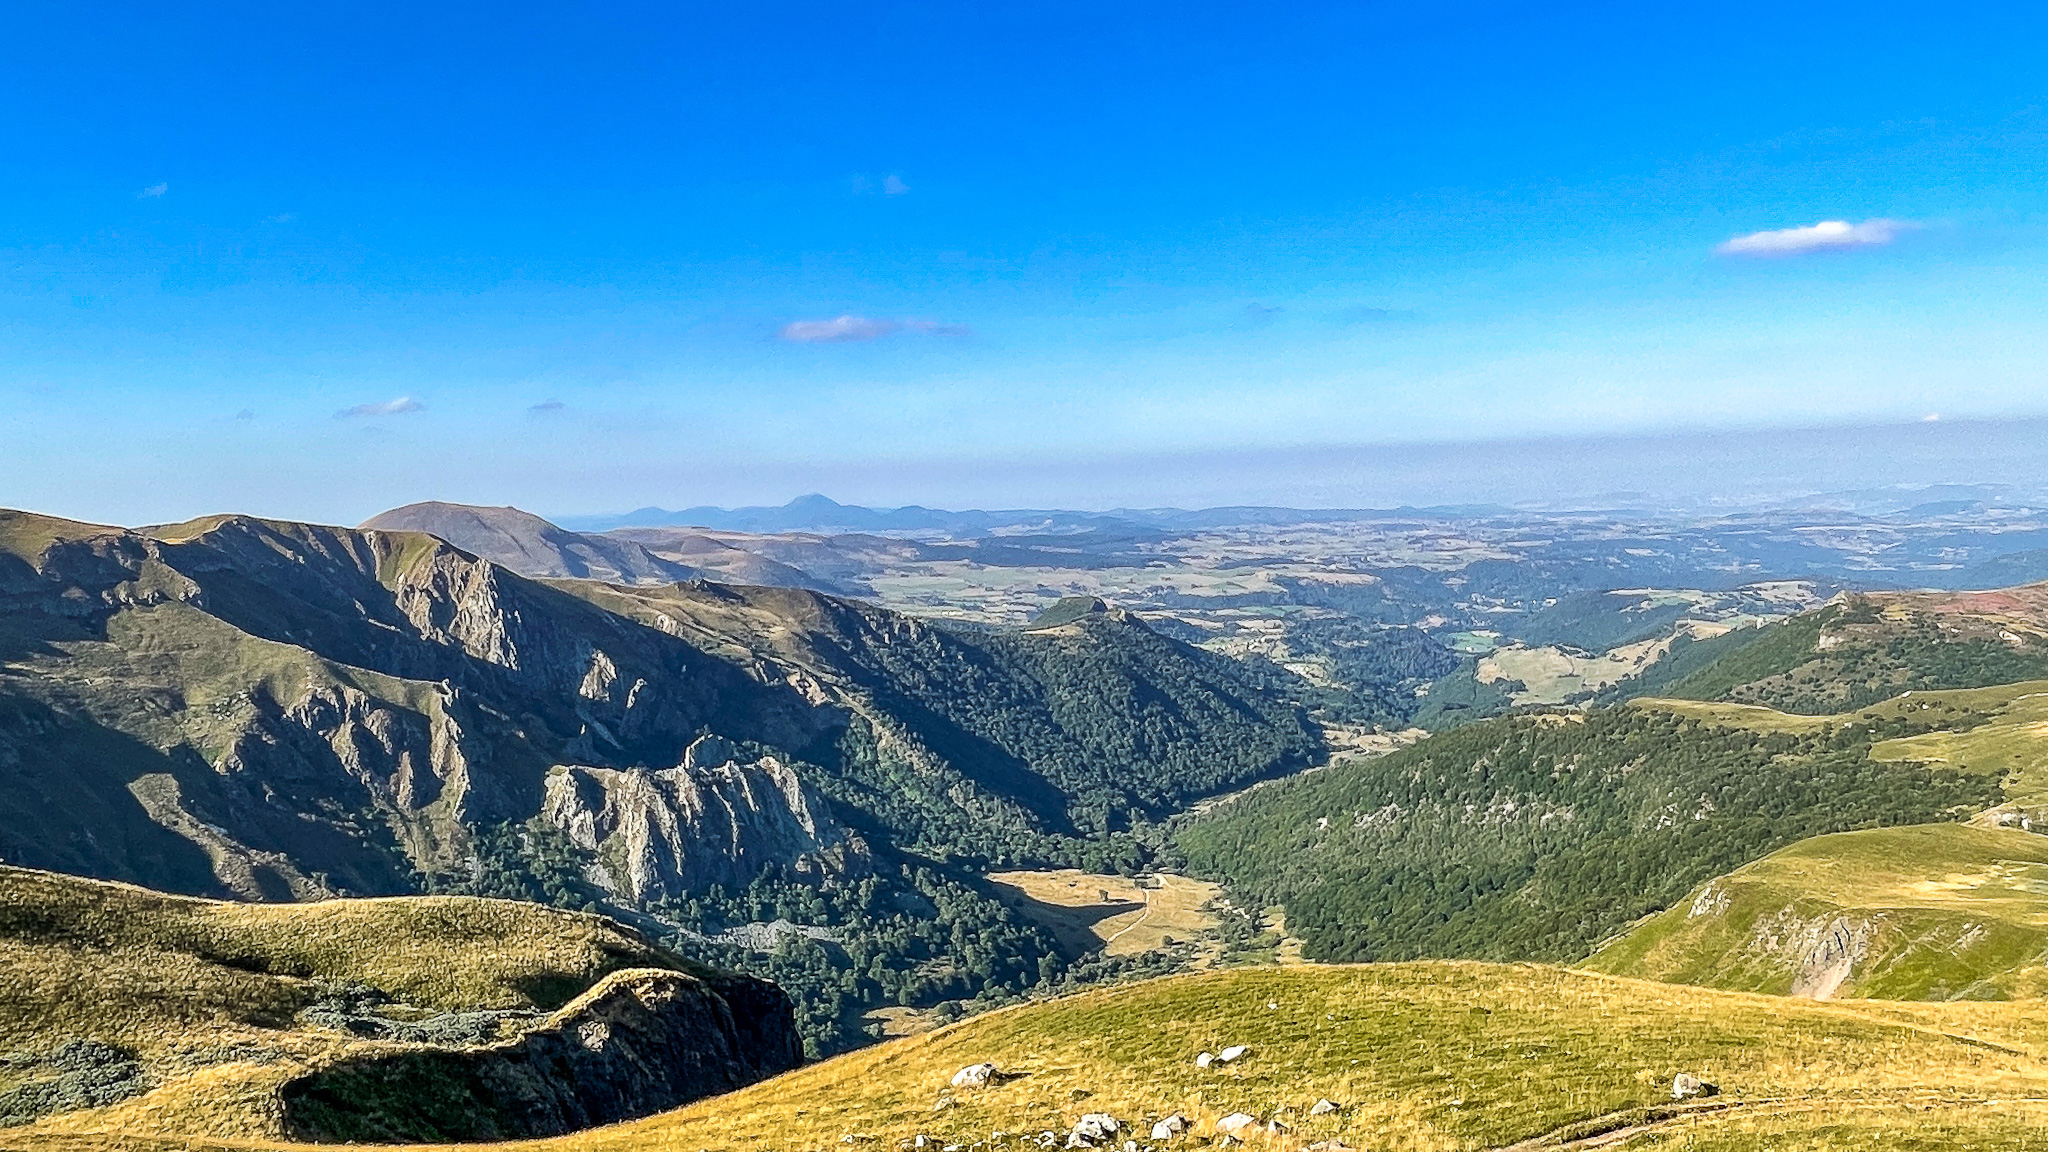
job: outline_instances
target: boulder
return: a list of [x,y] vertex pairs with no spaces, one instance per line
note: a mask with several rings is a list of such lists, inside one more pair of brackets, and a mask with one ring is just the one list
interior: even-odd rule
[[1234,1137],[1240,1137],[1245,1133],[1257,1127],[1259,1122],[1256,1116],[1241,1112],[1234,1112],[1219,1119],[1215,1125],[1216,1131],[1221,1134]]
[[1719,1093],[1719,1087],[1691,1073],[1680,1073],[1672,1080],[1671,1095],[1674,1100],[1682,1100],[1715,1096]]
[[1190,1126],[1185,1116],[1175,1113],[1153,1124],[1150,1131],[1150,1138],[1156,1141],[1170,1140],[1185,1133]]
[[1327,1115],[1339,1111],[1339,1106],[1326,1098],[1318,1100],[1308,1112],[1311,1117]]
[[1095,1147],[1112,1139],[1122,1128],[1121,1123],[1112,1116],[1102,1113],[1090,1113],[1081,1117],[1070,1131],[1066,1146],[1070,1148]]
[[996,1081],[999,1075],[996,1066],[991,1063],[978,1063],[961,1068],[951,1077],[950,1086],[956,1088],[980,1088],[988,1086]]
[[1277,1135],[1283,1135],[1291,1131],[1291,1128],[1278,1120],[1274,1119],[1267,1122],[1264,1126],[1265,1130],[1269,1133]]
[[1216,1056],[1216,1060],[1221,1063],[1228,1064],[1251,1054],[1253,1050],[1247,1045],[1233,1045],[1222,1049]]
[[1195,1067],[1202,1069],[1206,1069],[1216,1062],[1217,1058],[1215,1054],[1207,1051],[1203,1051],[1195,1058]]

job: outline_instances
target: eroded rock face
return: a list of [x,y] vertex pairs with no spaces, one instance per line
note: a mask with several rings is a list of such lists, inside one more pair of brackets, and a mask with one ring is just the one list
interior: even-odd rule
[[394,1142],[485,1141],[553,1136],[660,1112],[706,1096],[735,1089],[801,1064],[801,1048],[788,998],[769,982],[738,976],[639,969],[615,973],[549,1019],[546,1025],[509,1042],[473,1049],[407,1051],[346,1059],[286,1084],[281,1093],[286,1125],[293,1138],[316,1141]]
[[735,888],[749,883],[770,862],[798,871],[844,871],[867,855],[860,841],[832,819],[827,803],[774,756],[741,763],[731,743],[708,734],[690,745],[678,767],[658,770],[560,766],[548,778],[540,818],[565,832],[577,846],[594,851],[606,862],[608,887],[635,902],[681,896],[716,883]]

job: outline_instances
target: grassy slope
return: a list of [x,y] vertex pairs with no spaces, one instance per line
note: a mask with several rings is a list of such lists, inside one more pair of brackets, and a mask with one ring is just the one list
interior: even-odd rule
[[2038,997],[2048,989],[2048,839],[2021,831],[1954,825],[1930,825],[1854,832],[1808,839],[1707,883],[1678,905],[1644,922],[1585,962],[1597,971],[1779,994],[1793,991],[1803,972],[1826,967],[1830,939],[1860,939],[1868,953],[1853,963],[1840,995],[1909,999]]
[[[1106,1111],[1129,1121],[1183,1111],[1206,1138],[1216,1117],[1237,1109],[1282,1118],[1296,1130],[1280,1147],[1336,1136],[1356,1147],[1407,1151],[1489,1148],[1665,1100],[1672,1074],[1692,1070],[1720,1084],[1738,1109],[1689,1127],[1693,1147],[1754,1147],[1763,1134],[1785,1133],[1811,1147],[1874,1134],[1898,1139],[1964,1132],[1988,1147],[2024,1147],[2026,1106],[1981,1107],[1986,1097],[2038,1097],[2048,1091],[2047,1026],[2012,1007],[1995,1016],[1984,1005],[1918,1006],[1919,1015],[1888,1019],[1854,1006],[1814,1003],[1643,982],[1541,966],[1432,962],[1381,966],[1235,970],[1161,980],[1003,1011],[843,1057],[648,1120],[517,1147],[538,1152],[682,1152],[700,1149],[823,1149],[859,1133],[877,1138],[876,1149],[919,1133],[962,1144],[988,1141],[991,1132],[1061,1131],[1083,1112]],[[75,1152],[178,1148],[212,1152],[228,1144],[0,1132],[0,1149]],[[985,1059],[1022,1076],[993,1089],[958,1093],[959,1106],[934,1110],[954,1069]],[[1193,1055],[1230,1043],[1250,1044],[1255,1054],[1237,1065],[1206,1072],[1193,1068]],[[1310,1119],[1306,1110],[1321,1096],[1346,1105],[1336,1116]]]
[[442,896],[336,901],[307,905],[250,905],[169,896],[134,887],[0,866],[0,1051],[45,1050],[67,1040],[86,1039],[133,1050],[158,1081],[195,1077],[183,1091],[210,1099],[208,1107],[186,1109],[227,1127],[261,1127],[260,1116],[228,1117],[227,1113],[269,1107],[263,1100],[240,1100],[231,1080],[250,1073],[251,1065],[221,1062],[255,1055],[281,1076],[292,1064],[352,1043],[346,1036],[298,1028],[292,1016],[336,984],[369,984],[418,1012],[557,1008],[614,970],[641,967],[677,968],[682,963],[605,918],[513,902]]
[[1986,688],[1911,693],[1852,712],[1813,716],[1788,713],[1754,705],[1676,699],[1638,699],[1633,706],[1665,711],[1710,723],[1767,732],[1807,733],[1854,724],[1882,723],[1902,718],[1954,726],[1946,730],[1885,740],[1873,745],[1871,756],[1876,761],[1940,763],[1977,773],[1995,772],[2002,777],[2009,807],[2020,809],[2048,808],[2048,681],[2037,680]]

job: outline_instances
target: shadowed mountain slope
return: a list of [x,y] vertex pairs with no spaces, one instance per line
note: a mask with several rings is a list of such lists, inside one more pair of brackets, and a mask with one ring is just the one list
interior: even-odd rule
[[[0,533],[0,858],[35,866],[264,899],[413,891],[425,878],[470,870],[477,828],[529,822],[542,812],[551,774],[571,769],[672,770],[707,732],[732,742],[729,756],[689,772],[757,764],[767,781],[786,769],[830,803],[799,818],[846,823],[883,845],[898,841],[936,851],[1032,858],[1062,838],[1120,821],[1125,807],[1159,808],[1310,762],[1321,746],[1297,707],[1229,662],[1159,636],[1129,617],[1028,636],[948,631],[890,612],[809,592],[686,584],[643,589],[584,581],[533,582],[424,534],[216,517],[142,533],[4,512]],[[794,793],[780,785],[744,789],[768,805]],[[766,809],[746,819],[787,821]]]
[[481,558],[526,576],[605,580],[617,583],[667,583],[697,577],[694,567],[658,557],[631,541],[566,531],[537,516],[512,507],[485,507],[425,501],[389,510],[362,523],[362,529],[416,532],[432,535]]

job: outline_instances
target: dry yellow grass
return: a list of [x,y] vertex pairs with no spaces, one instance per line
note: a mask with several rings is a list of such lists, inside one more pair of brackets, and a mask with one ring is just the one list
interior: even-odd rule
[[70,1040],[90,1040],[131,1050],[162,1090],[116,1107],[151,1129],[253,1134],[276,1131],[275,1086],[319,1060],[366,1046],[347,1034],[300,1026],[295,1013],[339,985],[370,985],[417,1013],[489,1009],[554,1009],[616,970],[641,967],[677,968],[681,963],[608,919],[517,902],[457,897],[415,897],[282,905],[245,904],[171,896],[138,887],[0,866],[0,1051],[41,1051]]
[[[1133,1122],[1180,1110],[1207,1136],[1216,1118],[1235,1109],[1281,1118],[1294,1132],[1268,1143],[1283,1149],[1330,1137],[1384,1152],[1449,1152],[1501,1147],[1575,1123],[1664,1101],[1672,1074],[1692,1070],[1723,1086],[1731,1111],[1639,1137],[1680,1147],[1796,1147],[1936,1147],[1922,1139],[1960,1135],[1986,1148],[2024,1148],[2032,1130],[1998,1101],[2048,1097],[2040,1004],[1892,1005],[1812,1002],[1650,983],[1544,966],[1437,962],[1368,966],[1238,969],[1175,977],[1001,1011],[839,1058],[659,1117],[556,1139],[498,1146],[501,1152],[697,1152],[701,1150],[825,1150],[866,1135],[878,1150],[917,1134],[970,1147],[995,1133],[1061,1131],[1083,1112],[1104,1111]],[[209,1152],[274,1144],[49,1133],[0,1135],[7,1152]],[[1023,1076],[988,1090],[952,1092],[945,1086],[956,1068],[986,1059]],[[1196,1070],[1193,1055],[1231,1043],[1251,1044],[1252,1056],[1227,1068]],[[1346,1106],[1335,1116],[1309,1119],[1307,1108],[1324,1096]]]
[[1215,930],[1219,920],[1207,907],[1222,893],[1220,885],[1171,874],[1158,874],[1142,880],[1066,869],[1046,871],[1012,871],[989,874],[988,880],[1014,893],[1022,910],[1061,936],[1062,940],[1078,950],[1099,947],[1109,955],[1133,954],[1162,949],[1168,940],[1192,942]]

